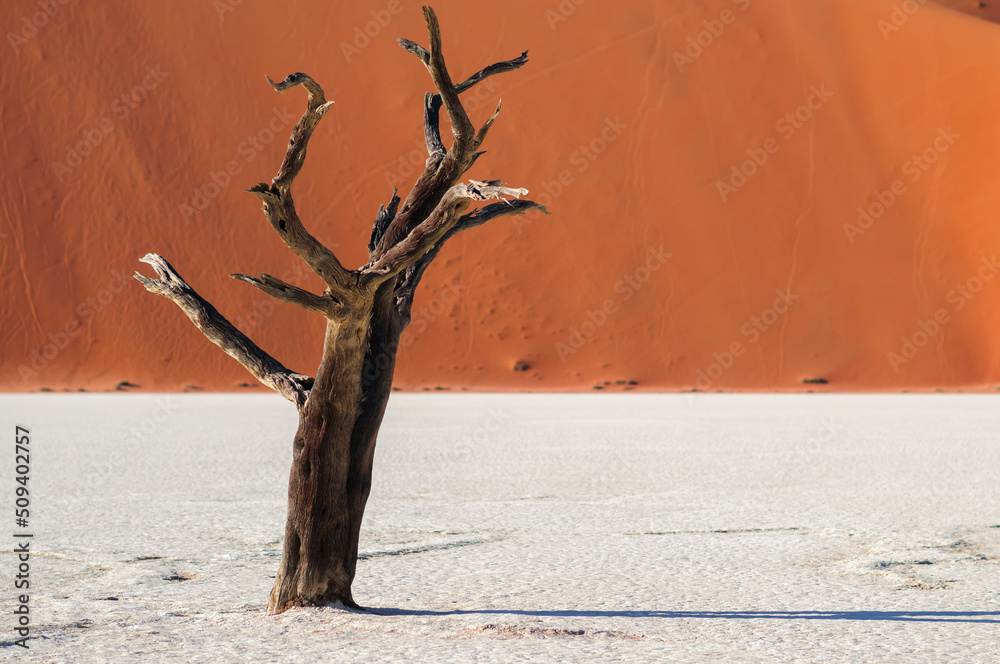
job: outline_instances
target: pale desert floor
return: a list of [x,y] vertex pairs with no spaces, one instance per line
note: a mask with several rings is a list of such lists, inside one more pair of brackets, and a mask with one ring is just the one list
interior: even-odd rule
[[[311,608],[265,617],[263,607],[278,563],[294,415],[292,406],[274,395],[53,395],[0,396],[0,422],[11,444],[15,423],[32,428],[32,649],[3,646],[0,658],[31,662],[383,662],[618,661],[633,662],[1000,662],[1000,401],[992,395],[393,395],[383,427],[354,593],[370,613]],[[3,545],[3,640],[8,642],[13,624],[13,450],[13,443],[0,472],[1,513],[10,515]]]

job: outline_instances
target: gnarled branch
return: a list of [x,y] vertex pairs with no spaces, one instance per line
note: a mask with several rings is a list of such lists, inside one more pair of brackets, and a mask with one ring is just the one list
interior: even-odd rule
[[231,274],[230,277],[252,284],[260,290],[280,300],[291,303],[329,318],[335,317],[341,308],[341,303],[329,295],[318,295],[292,285],[269,275],[261,273],[256,278],[243,274]]
[[423,6],[423,12],[429,35],[429,49],[425,49],[408,40],[400,40],[400,44],[406,50],[417,55],[427,68],[451,122],[455,143],[452,149],[457,154],[467,153],[474,137],[474,128],[458,97],[458,93],[452,81],[444,59],[440,29],[436,15],[431,7]]
[[[424,126],[425,138],[429,156],[443,155],[445,151],[440,133],[439,111],[442,103],[440,94],[426,93],[425,98]],[[528,60],[526,50],[520,56],[511,60],[495,63],[486,67],[454,86],[457,94],[461,94],[487,78],[496,74],[515,70],[525,65]],[[410,40],[400,39],[399,43],[406,50],[417,55],[421,60],[426,62],[425,58],[429,58],[427,51]]]
[[465,80],[455,85],[456,93],[461,94],[490,76],[515,70],[525,65],[528,61],[528,51],[524,51],[521,55],[513,59],[492,64],[477,72]]
[[434,246],[404,272],[400,283],[394,291],[396,313],[404,328],[409,324],[411,309],[416,288],[427,268],[450,238],[459,232],[482,225],[495,218],[523,214],[532,210],[539,210],[548,215],[546,207],[532,201],[522,199],[493,203],[461,216],[457,222],[450,228]]
[[[484,141],[490,128],[491,128],[498,116],[501,109],[502,101],[498,101],[497,107],[492,115],[484,124],[477,133],[473,143],[474,149],[478,149]],[[477,152],[473,156],[469,167],[482,153]]]
[[307,145],[316,125],[334,103],[326,101],[324,93],[320,85],[308,75],[301,73],[288,75],[282,82],[275,84],[268,75],[264,77],[275,91],[282,92],[301,84],[308,92],[307,109],[293,130],[285,156],[273,181],[274,186],[281,190],[287,190],[300,171],[304,162]]
[[309,140],[317,124],[334,102],[326,102],[321,86],[307,75],[296,72],[277,84],[267,77],[268,83],[279,93],[301,84],[308,92],[307,108],[293,129],[283,161],[271,184],[261,183],[248,190],[262,200],[266,218],[288,247],[305,261],[324,281],[335,294],[348,290],[353,280],[350,270],[345,269],[332,251],[307,232],[296,211],[290,190],[292,184],[303,165]]
[[529,192],[525,188],[515,189],[502,186],[499,181],[471,181],[467,184],[455,185],[446,192],[430,215],[410,232],[406,237],[383,255],[360,270],[363,283],[379,283],[398,274],[412,265],[433,248],[454,225],[472,202],[508,197],[517,198]]
[[395,187],[392,196],[388,204],[380,206],[374,222],[371,235],[368,246],[369,256],[373,255],[377,247],[388,227],[395,217],[400,200]]
[[[399,39],[400,47],[417,56],[429,71],[437,92],[425,94],[424,113],[424,134],[429,156],[426,166],[403,203],[400,211],[382,234],[374,250],[370,250],[370,258],[375,259],[384,255],[408,236],[413,229],[431,214],[449,188],[453,187],[482,153],[477,151],[496,117],[496,112],[477,133],[457,96],[492,75],[521,68],[527,61],[527,50],[517,58],[493,64],[477,72],[457,85],[452,84],[441,50],[440,28],[433,10],[424,6],[424,13],[430,39],[430,50],[426,49],[410,40]],[[449,115],[455,139],[451,149],[446,151],[441,139],[439,111],[443,104]]]
[[304,406],[313,383],[313,378],[289,370],[259,347],[225,318],[216,309],[189,286],[163,257],[151,253],[138,260],[152,266],[160,279],[149,278],[137,272],[133,275],[149,291],[167,298],[177,304],[206,337],[243,365],[258,380],[294,403],[300,409]]
[[[454,86],[456,93],[461,94],[488,77],[497,74],[515,70],[525,65],[528,61],[527,55],[529,51],[524,51],[521,55],[513,59],[492,64],[486,67]],[[398,43],[405,50],[415,55],[426,65],[430,64],[431,53],[415,42],[404,38],[398,38]]]
[[425,92],[424,125],[425,142],[430,160],[427,169],[436,169],[445,155],[446,151],[441,137],[439,113],[442,101],[440,94],[434,94]]
[[456,225],[455,232],[472,228],[479,226],[487,222],[500,217],[520,215],[533,210],[539,210],[545,214],[550,214],[545,206],[529,200],[518,199],[489,204],[463,216]]

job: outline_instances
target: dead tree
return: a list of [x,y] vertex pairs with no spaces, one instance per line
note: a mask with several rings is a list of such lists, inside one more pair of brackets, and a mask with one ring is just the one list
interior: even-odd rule
[[[429,49],[400,38],[401,47],[419,58],[429,71],[436,93],[425,94],[423,127],[428,155],[425,167],[403,203],[394,191],[389,202],[379,208],[370,236],[368,263],[355,270],[346,269],[332,252],[306,230],[295,209],[290,187],[303,166],[307,145],[317,124],[331,107],[318,83],[303,73],[292,74],[272,87],[280,93],[301,84],[308,93],[307,109],[293,129],[282,164],[270,184],[261,183],[248,190],[263,202],[264,216],[290,250],[299,255],[327,286],[319,295],[268,276],[231,275],[280,300],[302,307],[327,318],[322,359],[314,378],[291,371],[265,352],[193,290],[161,255],[148,254],[140,260],[151,265],[159,278],[135,275],[147,290],[173,300],[207,337],[251,372],[258,380],[296,404],[300,423],[294,438],[282,559],[267,604],[267,613],[280,613],[291,606],[337,603],[356,608],[351,589],[355,573],[362,516],[370,490],[375,442],[390,392],[399,338],[409,321],[414,292],[427,267],[452,235],[496,218],[545,207],[518,198],[528,190],[504,187],[499,181],[458,181],[483,153],[479,150],[501,107],[476,131],[458,96],[489,76],[516,69],[527,63],[527,54],[489,66],[454,85],[444,61],[439,26],[432,8],[422,9],[429,34]],[[446,149],[441,138],[439,115],[443,106],[454,134],[452,145]],[[473,203],[497,200],[471,211]]]

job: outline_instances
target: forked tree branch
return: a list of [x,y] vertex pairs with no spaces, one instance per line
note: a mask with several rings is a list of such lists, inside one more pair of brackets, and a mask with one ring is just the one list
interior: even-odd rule
[[430,215],[418,225],[402,240],[380,257],[360,270],[363,283],[380,283],[401,273],[419,260],[436,245],[459,220],[463,211],[474,201],[481,201],[495,199],[517,198],[529,192],[525,189],[515,189],[502,186],[499,181],[482,182],[478,181],[471,181],[467,184],[455,185],[446,192]]
[[316,125],[334,103],[326,101],[324,93],[319,84],[306,74],[296,73],[288,76],[278,84],[274,83],[269,76],[264,76],[273,89],[281,93],[300,84],[308,91],[307,109],[295,127],[289,141],[289,146],[273,183],[279,190],[287,190],[301,170],[305,157],[307,145]]
[[410,323],[410,313],[416,289],[426,269],[436,257],[448,239],[461,231],[476,227],[496,218],[523,214],[532,210],[539,210],[548,215],[546,207],[532,201],[524,200],[514,200],[493,203],[461,216],[457,222],[450,228],[434,246],[404,272],[402,280],[394,292],[396,312],[405,328]]
[[423,11],[429,37],[429,51],[421,49],[423,53],[418,55],[429,72],[451,122],[455,142],[452,151],[458,154],[470,153],[475,130],[464,108],[459,100],[457,91],[448,72],[443,53],[440,29],[436,15],[432,8],[424,6]]
[[470,205],[472,199],[461,195],[460,184],[449,190],[427,218],[410,232],[408,236],[394,245],[390,250],[360,270],[362,283],[366,285],[378,285],[399,274],[432,248]]
[[268,83],[279,93],[301,84],[308,92],[307,108],[293,129],[283,161],[271,184],[261,183],[248,190],[262,200],[266,218],[288,247],[305,261],[323,280],[335,294],[347,291],[353,282],[351,271],[345,269],[332,251],[307,232],[296,211],[290,190],[292,184],[303,165],[309,140],[317,124],[334,102],[326,101],[321,87],[308,75],[296,72],[277,84],[267,77]]
[[[425,140],[429,156],[437,157],[438,163],[446,151],[441,138],[439,113],[442,103],[441,93],[426,93],[424,119]],[[486,67],[454,86],[455,93],[459,95],[491,76],[515,70],[523,66],[528,62],[526,50],[521,55],[513,59],[492,64]],[[430,52],[411,40],[401,38],[397,41],[403,49],[415,55],[428,67],[432,65]],[[482,137],[476,137],[480,146],[486,134],[481,130]],[[432,163],[428,168],[436,168],[437,163]],[[492,124],[495,114],[488,124]]]
[[[457,96],[492,75],[521,68],[527,61],[527,51],[514,59],[493,64],[477,72],[457,85],[452,84],[441,49],[440,27],[432,9],[424,6],[424,14],[430,40],[429,50],[410,40],[400,38],[399,43],[402,48],[418,57],[429,71],[437,93],[425,95],[424,112],[424,134],[429,156],[427,163],[396,216],[381,235],[374,249],[370,251],[370,259],[374,260],[384,255],[408,236],[411,231],[428,217],[449,189],[453,187],[483,152],[476,152],[496,118],[496,114],[476,133]],[[445,151],[441,138],[439,111],[443,104],[449,115],[455,140],[450,150]]]
[[[261,183],[248,190],[262,200],[265,217],[288,247],[307,263],[330,288],[320,296],[264,274],[253,277],[242,274],[230,275],[280,299],[332,318],[340,317],[363,290],[398,277],[393,294],[398,321],[408,322],[413,295],[423,273],[452,235],[495,218],[545,208],[528,200],[506,200],[526,194],[527,190],[502,187],[499,181],[456,183],[483,152],[478,151],[500,110],[500,105],[477,133],[458,96],[492,75],[517,69],[527,63],[527,51],[514,59],[489,65],[458,84],[453,83],[445,62],[439,25],[433,9],[423,7],[429,38],[429,50],[407,40],[400,40],[401,47],[417,56],[427,68],[437,92],[425,95],[424,130],[429,157],[425,168],[401,208],[396,190],[388,203],[380,207],[370,235],[368,265],[355,272],[345,269],[332,251],[307,232],[297,213],[290,189],[304,163],[308,143],[317,125],[333,103],[326,101],[321,86],[303,73],[292,74],[277,84],[268,77],[268,83],[279,93],[300,85],[308,92],[307,108],[293,129],[282,164],[270,184]],[[162,257],[150,253],[141,260],[153,266],[160,278],[155,280],[136,273],[136,278],[150,291],[172,299],[210,340],[244,365],[257,378],[302,408],[308,397],[314,379],[292,372],[257,346],[192,289]],[[446,151],[440,135],[440,107],[447,111],[455,141]],[[503,200],[463,215],[472,201]]]
[[[431,161],[428,165],[428,169],[436,169],[446,152],[441,138],[439,113],[442,102],[440,94],[425,93],[424,124],[425,141]],[[486,78],[492,75],[516,69],[527,63],[527,50],[517,58],[494,64],[487,67],[455,86],[455,90],[459,94],[469,89]],[[399,39],[401,45],[410,52],[416,52],[414,49],[425,50],[408,40]],[[476,141],[476,147],[480,146],[485,138],[485,131],[481,129]],[[487,125],[492,125],[498,113],[494,113]],[[478,156],[483,153],[475,153],[472,158],[473,163]],[[488,131],[488,126],[483,129]]]
[[314,378],[292,372],[260,348],[243,333],[234,326],[209,303],[189,286],[163,257],[150,253],[139,260],[151,265],[160,279],[149,278],[137,272],[133,275],[149,291],[167,298],[177,304],[206,337],[243,365],[258,380],[294,403],[300,410],[307,400]]

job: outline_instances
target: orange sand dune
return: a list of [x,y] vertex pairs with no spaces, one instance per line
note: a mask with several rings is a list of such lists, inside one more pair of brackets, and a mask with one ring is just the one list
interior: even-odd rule
[[[396,373],[399,387],[528,390],[626,389],[805,389],[804,379],[824,379],[835,390],[981,388],[1000,383],[999,189],[995,184],[1000,156],[1000,26],[931,3],[872,0],[678,0],[620,5],[572,0],[541,3],[518,0],[484,9],[457,2],[437,2],[450,66],[456,79],[529,48],[530,65],[470,92],[466,102],[475,121],[484,121],[502,96],[504,108],[471,177],[500,177],[549,206],[552,216],[500,221],[454,238],[424,279]],[[172,303],[147,293],[130,276],[146,252],[162,253],[195,288],[289,367],[311,373],[318,362],[323,325],[316,317],[271,300],[227,274],[266,272],[318,290],[320,284],[275,237],[246,188],[274,176],[289,131],[306,103],[301,89],[277,94],[263,81],[301,70],[314,76],[336,103],[317,131],[295,193],[305,225],[351,266],[362,264],[372,219],[395,185],[406,191],[421,163],[421,99],[430,82],[421,64],[394,44],[397,35],[427,41],[417,4],[296,1],[286,7],[232,0],[143,3],[54,1],[44,16],[35,0],[15,0],[6,9],[0,90],[3,144],[0,328],[2,390],[109,389],[126,380],[148,389],[233,389],[250,376],[205,339]],[[955,7],[995,18],[993,9],[955,2]]]

